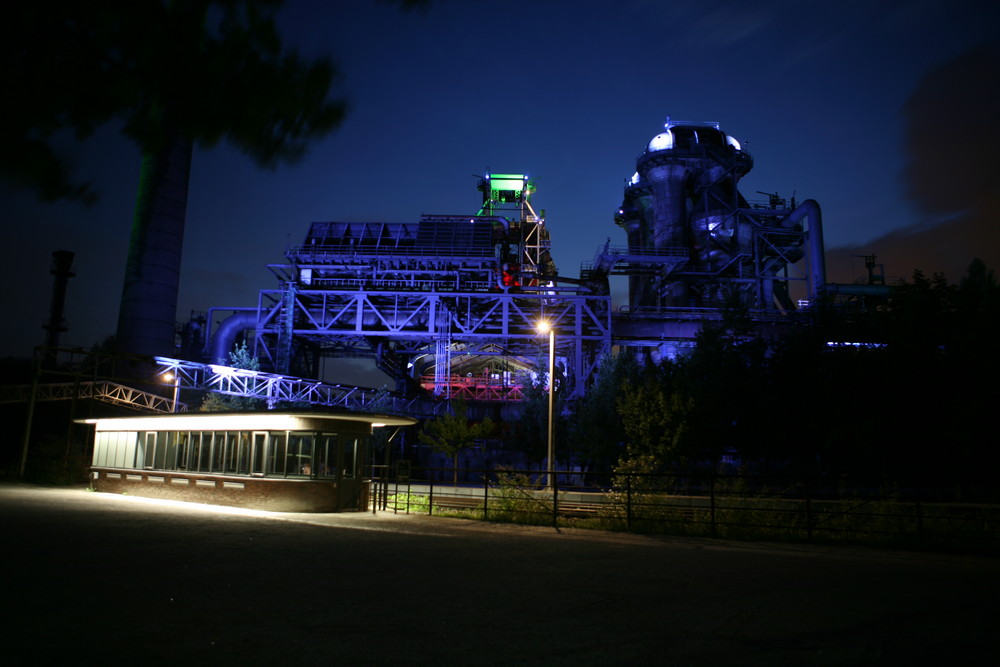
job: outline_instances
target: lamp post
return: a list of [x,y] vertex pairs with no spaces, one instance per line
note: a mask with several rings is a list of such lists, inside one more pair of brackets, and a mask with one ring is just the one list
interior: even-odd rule
[[538,332],[543,333],[548,333],[549,340],[548,379],[549,384],[548,401],[548,422],[547,445],[548,469],[548,488],[554,491],[555,487],[554,458],[554,371],[555,333],[554,328],[549,322],[542,320],[538,326]]
[[179,396],[179,390],[180,374],[177,372],[167,372],[162,376],[165,381],[169,382],[173,381],[173,393],[171,407],[171,412],[176,414]]

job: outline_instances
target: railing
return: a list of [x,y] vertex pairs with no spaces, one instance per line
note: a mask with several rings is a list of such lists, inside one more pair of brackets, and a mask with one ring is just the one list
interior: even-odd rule
[[357,258],[382,258],[393,257],[437,259],[467,257],[477,259],[494,257],[495,250],[491,241],[484,246],[475,246],[456,244],[448,246],[425,246],[413,244],[386,245],[376,245],[362,244],[352,245],[348,243],[305,245],[290,245],[286,247],[286,257],[293,258],[300,263],[306,260],[319,261],[346,257]]
[[493,521],[724,538],[843,544],[1000,553],[1000,500],[996,493],[944,484],[934,485],[850,482],[844,478],[793,478],[700,473],[679,475],[592,473],[556,470],[556,490],[548,488],[546,470],[478,470],[443,468],[398,469],[374,466],[371,510],[457,516]]
[[446,376],[442,379],[432,375],[423,375],[420,380],[421,388],[433,394],[444,393],[453,399],[460,399],[474,401],[498,401],[519,402],[525,400],[524,389],[526,381],[516,381],[509,378],[452,375]]
[[36,385],[0,385],[0,403],[39,401],[90,399],[127,406],[159,413],[182,412],[188,409],[186,404],[178,402],[175,406],[171,399],[115,382],[107,381],[85,381],[64,383],[40,383]]
[[[617,314],[628,319],[661,319],[665,318],[679,320],[722,320],[724,313],[716,308],[643,306],[635,307],[623,305],[617,309]],[[745,312],[752,321],[787,321],[789,315],[779,311],[764,309],[750,309]]]

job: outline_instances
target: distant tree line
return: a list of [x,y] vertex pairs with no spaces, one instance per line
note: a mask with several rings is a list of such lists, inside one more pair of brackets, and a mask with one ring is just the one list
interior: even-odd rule
[[[690,354],[654,362],[627,350],[603,362],[587,394],[569,410],[559,410],[557,459],[572,457],[595,470],[628,469],[654,472],[718,466],[727,453],[753,470],[830,474],[959,477],[999,474],[993,422],[1000,357],[996,343],[1000,335],[1000,287],[995,276],[980,260],[974,260],[958,284],[950,284],[941,274],[928,278],[918,270],[909,281],[896,285],[891,296],[856,309],[817,304],[812,317],[802,319],[780,340],[768,343],[750,334],[749,319],[737,310],[728,313],[717,326],[703,328]],[[524,417],[510,429],[509,440],[539,460],[544,456],[545,392],[529,397]]]

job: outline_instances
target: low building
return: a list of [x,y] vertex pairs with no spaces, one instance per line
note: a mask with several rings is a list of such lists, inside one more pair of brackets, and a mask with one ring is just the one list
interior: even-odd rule
[[374,428],[411,425],[417,421],[407,417],[354,413],[272,412],[244,413],[201,413],[79,420],[96,427],[90,481],[96,491],[275,511],[298,512],[330,512],[364,510],[368,504],[369,479],[365,471],[371,455],[370,440]]

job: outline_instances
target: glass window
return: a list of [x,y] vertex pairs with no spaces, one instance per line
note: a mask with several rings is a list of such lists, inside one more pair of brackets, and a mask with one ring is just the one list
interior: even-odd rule
[[318,436],[316,445],[315,458],[318,475],[326,477],[336,477],[336,452],[337,434],[331,433],[324,433]]
[[225,472],[231,469],[226,467],[226,458],[228,450],[226,447],[226,431],[217,431],[212,434],[212,472]]
[[214,442],[214,433],[210,432],[203,432],[199,434],[199,447],[198,470],[202,472],[210,472],[213,470],[214,454],[213,448]]
[[252,449],[251,453],[252,457],[252,474],[262,475],[264,472],[264,464],[267,442],[267,434],[262,432],[254,432],[252,439]]
[[173,455],[172,447],[169,446],[170,432],[153,432],[148,435],[150,435],[155,443],[152,454],[152,468],[159,470],[165,469],[165,460],[166,462],[169,448],[171,457]]
[[188,436],[188,469],[196,472],[199,468],[201,452],[201,432],[190,432]]
[[235,440],[233,444],[235,451],[235,465],[233,471],[239,474],[250,474],[250,457],[251,453],[250,440],[250,432],[241,431],[232,433]]
[[313,472],[313,454],[314,434],[308,433],[291,433],[288,437],[288,443],[286,461],[286,474],[305,475],[311,476]]
[[286,474],[286,451],[287,441],[286,432],[271,432],[269,435],[269,441],[267,459],[266,473],[270,475],[282,475]]
[[188,470],[190,467],[188,458],[190,454],[190,432],[174,432],[175,452],[175,458],[173,464],[173,469],[180,470]]
[[156,438],[156,432],[145,432],[144,439],[145,444],[144,449],[144,456],[142,462],[143,467],[149,469],[153,467],[155,460]]
[[343,477],[348,478],[353,478],[357,476],[357,468],[358,462],[357,458],[358,452],[358,437],[349,436],[344,440],[343,447]]

